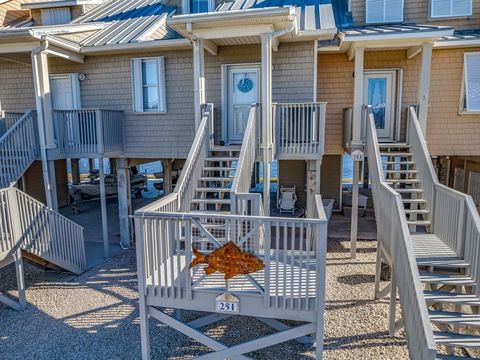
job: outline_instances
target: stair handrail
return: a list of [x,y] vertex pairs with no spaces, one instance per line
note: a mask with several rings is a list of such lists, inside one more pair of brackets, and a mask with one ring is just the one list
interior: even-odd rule
[[0,190],[0,194],[5,194],[8,199],[8,207],[4,209],[0,208],[0,218],[4,218],[1,211],[9,211],[14,214],[11,226],[15,228],[22,238],[22,249],[34,255],[72,272],[79,274],[86,270],[86,265],[85,249],[83,227],[70,220],[54,210],[49,208],[39,201],[16,188],[12,187]]
[[[30,110],[25,113],[0,139],[0,188],[8,187],[16,181],[38,156],[40,151],[39,142],[36,119],[36,111]],[[11,157],[12,153],[15,157]]]
[[428,164],[427,171],[422,171],[419,166],[419,176],[426,191],[429,185],[432,192],[430,205],[433,233],[447,245],[461,258],[470,264],[466,273],[476,281],[476,294],[480,297],[480,264],[478,260],[480,256],[480,217],[471,196],[446,186],[440,183],[433,167],[427,145],[420,126],[415,109],[412,105],[409,109],[409,140],[415,162]]
[[230,192],[231,206],[231,213],[236,214],[236,198],[237,194],[249,192],[251,183],[251,176],[256,159],[257,143],[257,137],[256,133],[257,129],[257,108],[260,104],[252,104],[249,114],[247,125],[245,130],[241,149],[236,168],[235,173]]
[[[384,177],[374,117],[370,108],[366,108],[367,116],[366,143],[366,150],[371,178],[376,220],[377,224],[378,245],[383,251],[392,269],[392,286],[398,286],[402,309],[403,323],[407,336],[407,346],[412,359],[432,360],[436,359],[436,347],[432,327],[429,319],[427,306],[424,298],[410,234],[403,208],[403,204],[401,196],[387,184]],[[391,313],[390,324],[390,330],[393,334],[396,325],[395,318]]]

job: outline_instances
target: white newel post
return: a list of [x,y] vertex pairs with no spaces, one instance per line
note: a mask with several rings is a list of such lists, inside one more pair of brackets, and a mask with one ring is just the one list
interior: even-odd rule
[[129,182],[130,174],[126,159],[117,159],[117,170],[118,192],[119,213],[120,233],[120,239],[122,247],[126,248],[130,247],[130,221],[129,217],[130,211],[130,199],[131,195]]
[[364,85],[364,56],[365,48],[360,47],[355,49],[355,62],[354,85],[354,96],[353,113],[352,136],[352,141],[351,145],[352,149],[362,147],[362,142],[361,138],[362,126],[361,120],[362,120],[363,93]]
[[420,73],[420,77],[418,95],[418,99],[419,109],[418,118],[422,132],[425,138],[426,138],[427,121],[428,115],[429,91],[430,87],[431,67],[433,44],[424,44],[422,48],[422,52]]
[[352,192],[351,227],[351,258],[356,259],[357,238],[358,228],[358,215],[359,193],[359,189],[358,187],[359,183],[359,179],[360,165],[364,158],[364,153],[359,150],[354,150],[351,155],[354,163],[353,172]]
[[205,103],[206,98],[205,93],[204,53],[204,45],[202,39],[198,39],[193,42],[193,52],[194,74],[194,92],[195,120],[195,129],[197,129],[201,121],[202,116],[201,105]]
[[272,159],[272,152],[273,148],[272,139],[272,74],[272,44],[273,38],[272,34],[262,34],[262,85],[261,97],[262,99],[262,136],[263,158],[263,163],[264,167],[263,171],[264,185],[263,194],[264,210],[265,216],[270,216],[270,167]]

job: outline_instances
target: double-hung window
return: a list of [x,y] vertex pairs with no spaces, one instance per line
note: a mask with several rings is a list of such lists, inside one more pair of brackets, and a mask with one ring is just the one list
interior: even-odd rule
[[165,62],[164,57],[156,57],[154,58],[138,58],[132,59],[132,72],[133,94],[133,104],[134,112],[142,113],[155,112],[166,112],[165,76]]
[[432,0],[430,5],[431,9],[430,15],[432,19],[438,18],[453,17],[463,17],[472,15],[472,0]]
[[184,2],[184,8],[186,13],[194,14],[201,13],[205,13],[210,12],[214,10],[214,0],[183,0]]
[[464,58],[464,84],[462,106],[461,110],[464,112],[480,112],[480,52],[474,53],[465,53]]
[[366,0],[366,23],[393,23],[402,22],[403,18],[404,0]]

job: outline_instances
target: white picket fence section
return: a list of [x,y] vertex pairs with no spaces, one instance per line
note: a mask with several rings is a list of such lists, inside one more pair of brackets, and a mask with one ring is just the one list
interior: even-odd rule
[[84,272],[86,265],[83,228],[26,194],[15,188],[0,189],[0,251],[6,251],[13,246],[16,238],[21,237],[22,241],[21,247],[24,250],[65,269],[78,274]]
[[39,143],[37,130],[36,111],[28,111],[19,119],[15,123],[0,139],[0,188],[6,188],[17,181],[39,155]]
[[[379,245],[387,258],[392,269],[392,290],[395,297],[397,284],[398,286],[402,310],[403,322],[407,336],[409,353],[414,354],[416,359],[429,360],[436,360],[436,346],[432,328],[429,319],[413,248],[411,237],[405,215],[401,196],[385,182],[376,131],[375,121],[370,111],[366,110],[365,115],[367,119],[366,148],[371,179]],[[394,317],[390,317],[390,331],[393,333],[396,326]]]

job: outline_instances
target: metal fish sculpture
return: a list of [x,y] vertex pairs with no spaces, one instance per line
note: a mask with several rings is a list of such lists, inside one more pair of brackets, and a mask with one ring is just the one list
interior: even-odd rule
[[214,251],[209,255],[204,255],[194,247],[192,246],[193,253],[196,257],[189,266],[190,269],[201,264],[207,264],[208,266],[205,270],[206,275],[210,275],[218,271],[225,274],[224,279],[227,280],[238,275],[244,275],[256,272],[261,270],[266,266],[259,258],[252,254],[240,250],[237,245],[230,241],[222,247]]

